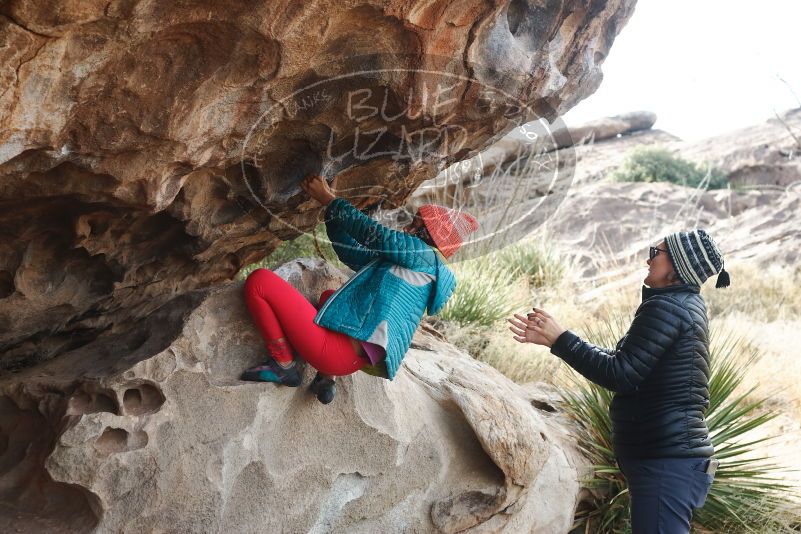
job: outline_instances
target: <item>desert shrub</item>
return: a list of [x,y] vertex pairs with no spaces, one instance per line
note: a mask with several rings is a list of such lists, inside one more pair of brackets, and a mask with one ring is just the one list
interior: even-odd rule
[[[696,530],[733,533],[744,532],[794,532],[801,524],[801,516],[794,510],[792,498],[798,495],[797,490],[782,482],[779,476],[783,468],[770,462],[770,458],[754,454],[768,438],[748,440],[744,435],[776,417],[778,412],[766,410],[765,399],[752,399],[754,388],[735,394],[760,355],[751,348],[751,356],[744,361],[737,357],[744,349],[744,340],[737,333],[725,332],[720,335],[713,335],[711,349],[710,405],[706,417],[716,456],[720,461],[711,490],[704,506],[694,512],[693,525]],[[595,498],[591,506],[577,513],[576,524],[584,526],[587,532],[616,533],[630,532],[628,487],[612,453],[611,424],[608,411],[613,393],[573,373],[573,387],[562,391],[569,416],[574,420],[578,429],[577,445],[593,464],[595,475],[584,484],[593,490]],[[622,319],[589,332],[588,338],[594,343],[603,346],[614,347],[620,335]]]
[[621,166],[612,174],[612,178],[617,181],[628,182],[668,182],[689,187],[702,187],[706,189],[719,189],[727,187],[728,181],[725,174],[719,169],[710,165],[702,166],[675,155],[666,149],[650,147],[638,147],[633,150]]
[[548,246],[546,237],[536,241],[527,239],[475,259],[452,265],[458,280],[455,293],[441,315],[436,319],[449,341],[478,360],[490,365],[515,382],[551,381],[559,367],[559,361],[545,349],[528,345],[524,346],[514,340],[505,320],[517,312],[524,313],[536,302],[540,303],[557,292],[571,266],[567,258]]
[[291,260],[303,257],[320,257],[340,267],[344,267],[337,257],[331,245],[327,240],[325,224],[321,223],[310,233],[305,233],[294,239],[282,242],[276,249],[261,261],[248,265],[240,270],[236,278],[240,280],[244,279],[253,271],[258,268],[274,269]]
[[441,318],[462,325],[488,326],[511,315],[525,305],[525,295],[515,289],[520,287],[522,273],[517,269],[511,269],[498,263],[493,255],[487,255],[450,265],[457,279],[455,291],[441,313]]
[[509,246],[495,253],[500,263],[511,271],[518,271],[525,277],[530,286],[537,288],[557,285],[565,274],[566,266],[566,261],[553,247],[549,247],[542,241],[535,241],[529,239]]

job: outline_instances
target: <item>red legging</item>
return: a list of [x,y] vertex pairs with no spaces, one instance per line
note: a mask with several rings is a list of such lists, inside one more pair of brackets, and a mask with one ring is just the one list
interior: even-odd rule
[[[289,342],[307,362],[323,374],[338,376],[352,374],[370,362],[354,350],[350,337],[345,334],[322,327],[313,322],[317,310],[294,287],[270,270],[261,268],[252,272],[247,278],[244,285],[245,300],[250,313],[265,342],[285,337]],[[322,305],[335,290],[327,290],[321,295],[318,307]]]

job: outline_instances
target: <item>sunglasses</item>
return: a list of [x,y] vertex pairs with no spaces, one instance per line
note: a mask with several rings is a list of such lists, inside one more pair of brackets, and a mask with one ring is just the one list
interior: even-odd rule
[[659,252],[669,252],[665,249],[661,249],[656,247],[651,246],[653,247],[649,247],[649,259],[653,259],[657,256]]

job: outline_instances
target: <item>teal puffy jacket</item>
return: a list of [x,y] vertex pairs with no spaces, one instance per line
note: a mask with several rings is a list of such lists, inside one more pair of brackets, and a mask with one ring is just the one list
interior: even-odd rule
[[387,378],[394,379],[425,310],[430,315],[435,315],[443,308],[455,289],[456,281],[454,274],[446,265],[444,255],[415,236],[387,228],[361,212],[345,199],[337,198],[326,207],[325,217],[328,236],[340,260],[356,272],[345,284],[334,292],[316,314],[314,322],[323,327],[344,333],[353,338],[378,344],[385,348]]

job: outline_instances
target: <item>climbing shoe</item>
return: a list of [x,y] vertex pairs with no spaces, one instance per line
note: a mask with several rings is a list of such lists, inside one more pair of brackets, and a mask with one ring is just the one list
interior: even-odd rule
[[287,368],[283,367],[276,361],[272,357],[268,357],[262,364],[246,370],[241,376],[241,380],[252,381],[273,382],[292,387],[296,387],[300,385],[302,380],[297,364],[293,361],[291,366]]
[[315,376],[310,386],[310,390],[314,393],[319,401],[324,404],[329,404],[333,399],[336,393],[335,379],[328,377],[324,377],[318,372]]

